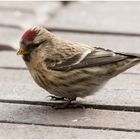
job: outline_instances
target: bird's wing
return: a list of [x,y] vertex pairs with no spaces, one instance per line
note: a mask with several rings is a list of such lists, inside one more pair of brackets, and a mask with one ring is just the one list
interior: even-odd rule
[[61,71],[68,71],[76,69],[84,68],[88,67],[92,67],[97,66],[109,64],[124,60],[127,56],[122,55],[115,53],[114,52],[110,50],[106,50],[102,48],[95,48],[91,49],[87,49],[87,50],[76,54],[71,57],[72,58],[67,59],[64,61],[57,63],[53,63],[53,65],[49,65],[47,68],[52,70]]

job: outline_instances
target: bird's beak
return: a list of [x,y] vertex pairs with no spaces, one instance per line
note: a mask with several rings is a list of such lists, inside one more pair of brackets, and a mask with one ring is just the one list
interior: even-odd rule
[[20,49],[17,53],[17,55],[24,55],[29,54],[29,51],[28,50]]

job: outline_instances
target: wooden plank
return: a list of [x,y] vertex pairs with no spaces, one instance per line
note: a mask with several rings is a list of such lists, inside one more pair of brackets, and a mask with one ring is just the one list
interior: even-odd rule
[[[110,105],[132,106],[140,106],[140,93],[139,95],[140,87],[139,85],[140,77],[136,75],[126,74],[122,74],[117,77],[111,80],[100,90],[95,94],[92,96],[87,97],[83,99],[78,99],[79,101],[83,101],[87,103],[93,104]],[[0,69],[1,76],[0,81],[0,99],[11,100],[17,100],[36,101],[48,101],[45,96],[50,95],[46,91],[42,89],[32,80],[31,76],[28,71],[24,70],[10,70]]]
[[0,99],[4,99],[27,100],[39,101],[44,100],[44,101],[48,99],[45,99],[48,94],[49,96],[48,92],[47,92],[41,88],[33,81],[31,76],[28,71],[22,70],[2,70],[1,68],[0,73],[2,73],[0,80]]
[[23,31],[24,30],[16,28],[4,27],[0,26],[0,45],[3,44],[1,45],[6,45],[10,46],[14,48],[19,48],[19,43],[21,36],[21,35]]
[[0,8],[0,24],[7,25],[15,26],[24,27],[24,26],[27,27],[25,26],[29,27],[30,25],[32,26],[34,20],[36,23],[36,15],[33,13],[29,11],[23,11],[25,12],[15,9],[6,9]]
[[[116,36],[104,35],[106,36],[100,35],[91,35],[87,34],[69,33],[60,32],[56,32],[54,33],[61,37],[65,39],[86,44],[92,46],[102,47],[107,49],[111,49],[115,51],[123,52],[138,53],[140,50],[140,46],[139,48],[140,41],[139,37],[128,37]],[[6,54],[1,54],[0,52],[0,56],[4,63],[0,64],[0,66],[12,66],[12,63],[10,63],[7,61],[5,61],[5,55],[8,55]],[[130,72],[139,73],[140,69],[140,66],[138,65],[128,70],[128,72]],[[14,57],[14,61],[16,62],[16,58],[17,59],[21,57],[16,57],[14,53],[13,57],[11,53],[10,55],[12,62]],[[16,65],[17,67],[19,63],[17,63]],[[20,61],[20,63],[21,63],[23,64],[24,63]],[[19,46],[15,47],[18,48],[19,48]],[[21,36],[20,34],[19,36]]]
[[61,7],[61,6],[60,2],[52,2],[54,3],[48,2],[18,2],[14,1],[16,2],[1,2],[0,5],[0,24],[12,26],[17,26],[26,28],[30,28],[30,27],[38,24],[39,25],[44,21],[49,19],[51,14],[55,13],[55,9],[56,10]]
[[88,45],[95,47],[102,47],[108,49],[115,50],[113,51],[127,52],[131,52],[138,53],[140,50],[139,43],[140,45],[140,38],[138,37],[126,36],[106,35],[108,34],[104,35],[94,34],[78,33],[62,32],[57,32],[55,31],[54,33],[59,36],[63,39],[70,40],[70,41],[82,43]]
[[21,68],[26,68],[26,66],[22,58],[23,57],[16,54],[18,52],[16,51],[13,52],[9,51],[11,52],[4,51],[0,51],[0,67],[6,67]]
[[55,8],[59,8],[57,7],[61,6],[61,2],[57,2],[41,1],[29,1],[27,2],[23,1],[25,2],[21,1],[15,1],[11,2],[7,1],[2,1],[4,2],[0,2],[0,8],[3,9],[18,9],[19,11],[22,10],[36,12],[36,11],[38,12],[40,10],[45,10],[46,8],[46,11],[49,11]]
[[7,139],[15,139],[21,137],[19,138],[26,139],[41,139],[48,138],[53,139],[51,138],[60,139],[69,139],[74,138],[72,139],[79,138],[77,139],[98,138],[105,138],[103,139],[114,138],[116,139],[121,138],[134,138],[132,139],[138,138],[140,137],[140,133],[130,132],[117,131],[109,130],[105,130],[87,129],[67,128],[63,127],[50,127],[40,126],[30,125],[16,124],[0,123],[0,138]]
[[[138,53],[140,50],[140,46],[139,48],[140,41],[139,37],[128,37],[116,36],[104,35],[106,36],[98,35],[81,34],[75,33],[69,33],[59,32],[55,32],[55,34],[65,39],[71,40],[71,41],[83,43],[92,46],[103,47],[107,49],[110,49],[121,52],[129,52]],[[16,56],[16,53],[10,52],[12,53],[3,52],[1,53],[0,51],[0,58],[2,62],[1,61],[0,66],[17,67],[25,67],[24,62],[23,63],[20,56]],[[16,29],[15,31],[14,29],[10,35],[12,36],[12,39],[11,40],[7,42],[7,37],[6,39],[4,35],[3,37],[3,33],[9,34],[10,30],[11,29],[2,28],[1,37],[0,43],[5,44],[9,43],[8,44],[13,46],[18,49],[19,47],[19,42],[22,32],[22,31],[17,32]],[[138,65],[127,71],[130,72],[139,73],[140,70],[140,66]],[[13,36],[12,35],[13,31],[14,31],[15,36]],[[9,59],[10,58],[8,62],[7,60],[7,55]],[[9,61],[12,61],[12,63],[9,63]]]
[[34,105],[27,105],[0,103],[0,109],[1,107],[0,114],[0,122],[19,123],[42,125],[53,126],[57,126],[82,128],[99,129],[112,130],[129,131],[140,132],[140,124],[139,126],[140,118],[140,113],[138,112],[117,111],[102,110],[94,109],[70,109],[60,110],[52,109],[51,107]]
[[65,8],[58,12],[56,17],[50,20],[52,21],[46,21],[44,25],[49,25],[47,26],[55,27],[71,29],[79,29],[83,30],[83,29],[91,31],[91,30],[96,31],[106,32],[107,31],[112,32],[116,32],[135,33],[140,33],[140,19],[139,15],[140,9],[139,10],[140,2],[117,2],[119,1],[113,2],[106,2],[108,1],[103,2],[99,2],[95,1],[97,2],[75,2],[70,4]]

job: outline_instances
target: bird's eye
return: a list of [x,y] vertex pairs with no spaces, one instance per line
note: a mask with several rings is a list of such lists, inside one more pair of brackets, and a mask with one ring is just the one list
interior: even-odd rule
[[32,44],[32,46],[33,48],[37,48],[42,44],[45,42],[46,42],[46,40],[38,43],[36,43]]
[[38,48],[40,45],[40,43],[35,43],[37,44],[33,44],[34,49],[35,48]]

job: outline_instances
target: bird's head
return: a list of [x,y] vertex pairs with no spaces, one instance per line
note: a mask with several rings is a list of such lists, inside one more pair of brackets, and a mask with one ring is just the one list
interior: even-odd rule
[[22,36],[20,42],[20,48],[17,53],[17,55],[23,55],[23,57],[29,57],[32,52],[33,52],[42,46],[42,44],[48,41],[49,39],[49,37],[51,33],[46,30],[45,28],[41,27],[34,27],[32,28],[31,28],[26,31],[25,32]]

